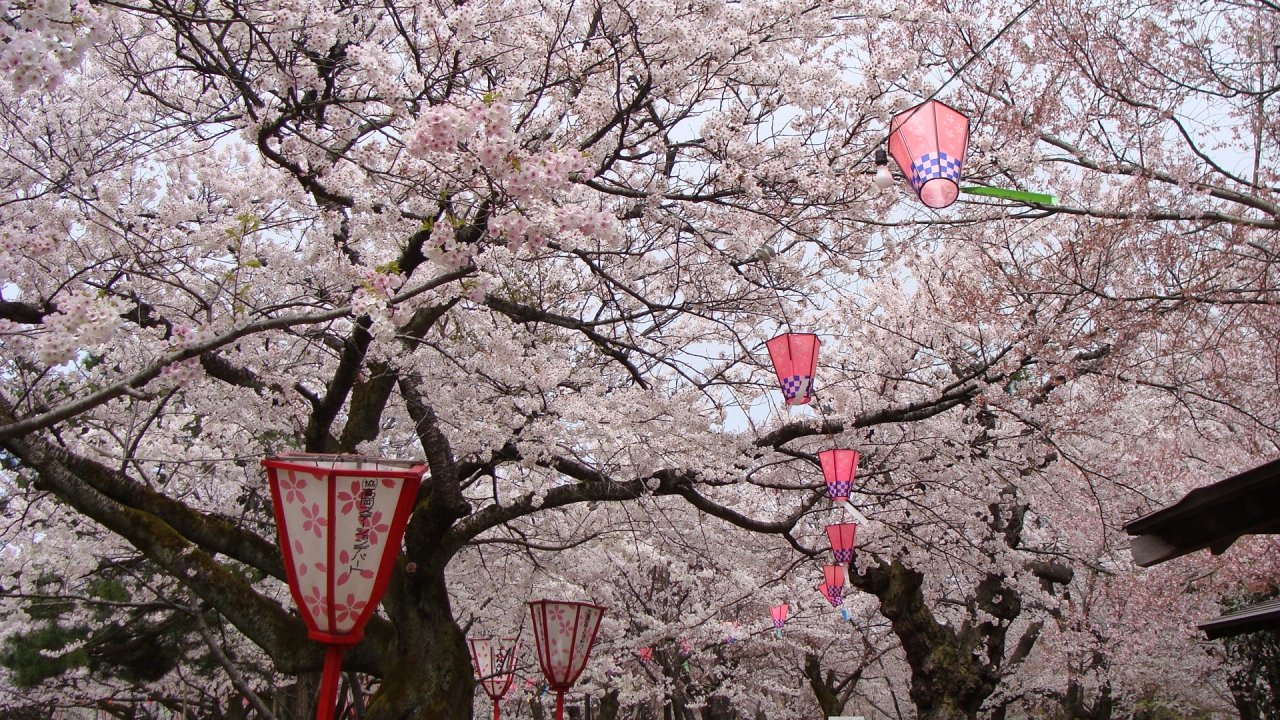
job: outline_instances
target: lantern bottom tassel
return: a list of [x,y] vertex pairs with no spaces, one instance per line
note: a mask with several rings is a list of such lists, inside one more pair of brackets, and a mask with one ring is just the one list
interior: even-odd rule
[[326,645],[326,650],[316,716],[317,720],[332,720],[335,712],[344,650],[344,645]]
[[775,632],[777,637],[780,638],[782,637],[782,629],[776,629]]
[[852,619],[851,618],[847,610],[842,607],[840,611],[844,620],[848,621]]

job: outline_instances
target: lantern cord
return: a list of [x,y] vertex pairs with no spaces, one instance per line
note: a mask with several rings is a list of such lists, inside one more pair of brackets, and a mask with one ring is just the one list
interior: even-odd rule
[[779,306],[781,316],[787,329],[787,333],[792,333],[794,332],[790,324],[788,315],[781,297],[777,282],[773,277],[767,263],[762,263],[766,278],[770,287],[773,291],[775,295],[775,299]]
[[316,716],[316,720],[333,720],[337,699],[337,695],[344,649],[342,645],[326,645],[326,650]]
[[[918,107],[934,99],[953,81],[959,77],[965,70],[1038,4],[1041,0],[1033,0],[1007,23],[989,40],[972,55],[946,80],[917,106]],[[852,165],[855,167],[859,166],[879,147],[889,138],[890,133],[886,133],[880,140],[870,146],[868,150]]]

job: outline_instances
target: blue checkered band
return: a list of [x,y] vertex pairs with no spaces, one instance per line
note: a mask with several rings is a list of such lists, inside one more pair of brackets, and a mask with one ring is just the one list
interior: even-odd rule
[[933,179],[949,179],[959,184],[961,176],[961,161],[944,153],[926,153],[913,162],[911,182],[913,188],[918,194],[924,184]]
[[851,563],[853,551],[850,547],[849,549],[833,549],[833,553],[836,564],[842,564]]
[[812,377],[807,375],[795,375],[783,379],[781,384],[784,397],[789,404],[803,404],[809,400],[809,393],[812,381]]
[[837,499],[847,499],[850,493],[852,481],[833,481],[828,483],[829,496],[833,501]]
[[827,588],[830,602],[833,607],[839,607],[842,603],[842,594],[843,586],[829,586]]
[[773,623],[774,628],[782,628],[784,625],[784,621],[775,619],[774,618]]

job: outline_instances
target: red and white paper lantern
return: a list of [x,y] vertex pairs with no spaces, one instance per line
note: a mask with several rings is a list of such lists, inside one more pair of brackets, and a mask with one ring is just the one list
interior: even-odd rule
[[473,638],[468,640],[475,669],[482,688],[493,704],[493,720],[500,720],[500,701],[512,686],[515,676],[514,671],[521,644],[514,638],[497,639],[487,638]]
[[362,640],[364,628],[384,594],[426,465],[417,463],[346,455],[295,454],[279,455],[261,461],[267,472],[290,591],[312,638],[327,645],[317,720],[330,720],[333,713],[343,650]]
[[528,603],[532,617],[539,663],[550,688],[557,692],[556,720],[564,720],[564,693],[570,690],[584,669],[604,612],[603,607],[585,603],[542,600]]

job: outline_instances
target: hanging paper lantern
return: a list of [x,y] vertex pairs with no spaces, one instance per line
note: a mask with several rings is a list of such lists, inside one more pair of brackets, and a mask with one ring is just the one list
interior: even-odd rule
[[833,551],[835,561],[838,565],[851,563],[857,527],[857,523],[841,523],[843,524],[828,525],[826,528]]
[[500,701],[514,683],[514,670],[519,650],[519,643],[514,637],[498,640],[487,638],[474,638],[468,640],[475,669],[482,687],[493,703],[493,720],[499,720]]
[[778,379],[787,405],[807,404],[811,399],[820,343],[817,335],[808,333],[789,333],[775,337],[766,344]]
[[426,466],[418,463],[345,455],[296,454],[278,455],[261,461],[268,475],[278,533],[290,590],[311,638],[327,645],[317,713],[318,720],[331,720],[334,712],[343,651],[363,639],[363,629],[385,592],[406,525]]
[[604,607],[583,603],[542,600],[528,603],[532,615],[534,632],[537,643],[539,663],[551,689],[557,692],[556,720],[564,720],[564,693],[569,690],[585,668],[604,611]]
[[859,459],[859,453],[855,450],[834,449],[821,452],[819,456],[830,499],[836,503],[848,502]]
[[824,583],[818,587],[833,607],[839,607],[842,603],[844,580],[844,568],[840,565],[828,565],[823,567],[824,573]]
[[789,604],[782,604],[780,605],[771,607],[771,615],[774,628],[779,629],[783,627],[788,616],[789,608]]
[[680,638],[679,642],[680,650],[679,650],[681,657],[688,657],[692,651],[692,644],[687,638]]
[[953,203],[958,196],[963,164],[966,156],[970,127],[970,119],[958,111],[936,100],[931,100],[894,116],[890,124],[889,150],[921,201],[930,208],[944,208]]
[[651,661],[653,656],[653,647],[642,647],[637,651],[642,662],[647,663]]

